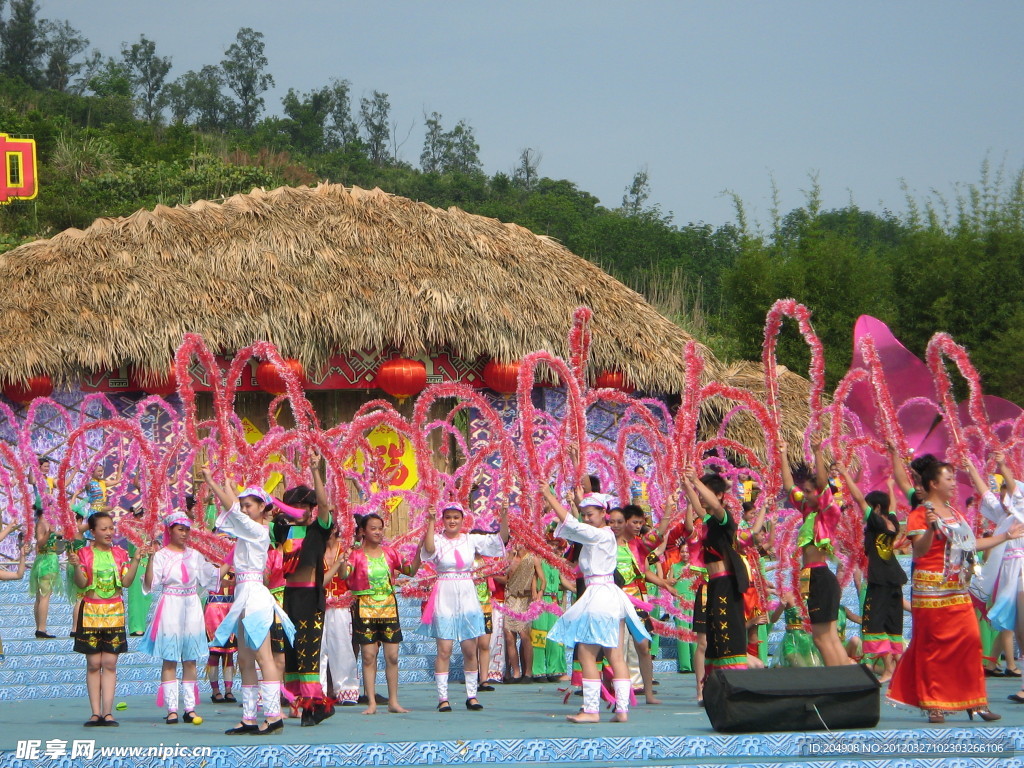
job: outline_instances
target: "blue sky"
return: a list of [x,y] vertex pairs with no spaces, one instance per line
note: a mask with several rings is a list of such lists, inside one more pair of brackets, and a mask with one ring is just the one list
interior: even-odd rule
[[863,208],[905,210],[901,179],[920,196],[935,189],[949,196],[956,182],[976,182],[984,158],[1015,173],[1024,165],[1022,145],[1024,61],[1018,37],[1024,26],[1024,3],[1016,2],[704,2],[402,2],[182,0],[164,4],[145,0],[41,0],[41,17],[68,20],[106,54],[117,54],[122,43],[146,34],[173,63],[172,77],[220,60],[241,25],[263,32],[276,89],[267,96],[268,111],[280,112],[280,98],[290,86],[304,92],[340,77],[351,81],[355,98],[377,90],[388,92],[401,137],[413,129],[399,155],[416,164],[421,150],[424,111],[440,111],[447,127],[464,118],[473,125],[486,171],[511,170],[521,149],[531,147],[542,153],[541,174],[571,180],[614,207],[637,169],[648,167],[655,202],[679,223],[702,220],[717,225],[733,219],[732,203],[722,192],[737,192],[755,218],[767,220],[772,177],[779,188],[783,211],[801,204],[810,173],[817,173],[827,208],[854,201]]

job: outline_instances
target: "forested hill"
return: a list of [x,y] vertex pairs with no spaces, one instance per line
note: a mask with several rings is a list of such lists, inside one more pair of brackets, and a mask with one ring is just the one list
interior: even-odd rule
[[[602,202],[570,181],[544,177],[541,148],[526,148],[500,171],[484,170],[471,123],[448,121],[438,112],[422,115],[425,137],[417,162],[409,162],[386,92],[357,97],[342,73],[311,92],[289,89],[280,104],[266,104],[265,95],[275,84],[260,32],[244,27],[227,45],[223,60],[179,75],[173,68],[172,52],[160,51],[144,34],[113,52],[90,49],[88,41],[65,21],[43,18],[36,0],[0,0],[0,132],[38,140],[40,191],[37,199],[0,206],[0,250],[71,227],[85,227],[97,217],[126,215],[140,208],[219,199],[257,187],[310,184],[323,180],[384,190],[442,207],[454,206],[521,225],[555,238],[644,293],[660,310],[710,345],[723,359],[758,358],[765,313],[775,298],[791,296],[810,306],[827,352],[829,380],[834,384],[845,372],[850,361],[852,324],[860,313],[880,317],[919,356],[933,332],[945,329],[968,348],[982,373],[986,391],[1024,403],[1024,175],[982,167],[978,182],[961,185],[954,199],[907,200],[902,211],[822,210],[814,183],[802,206],[789,212],[775,211],[764,225],[749,224],[738,199],[734,222],[681,224],[649,202],[651,191],[646,168],[625,180],[622,200]],[[807,351],[792,329],[785,329],[779,359],[795,371],[807,370]]]

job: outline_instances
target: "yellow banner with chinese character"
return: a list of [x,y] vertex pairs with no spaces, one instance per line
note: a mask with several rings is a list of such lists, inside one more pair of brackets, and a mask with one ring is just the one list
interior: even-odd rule
[[[418,480],[418,474],[414,447],[410,441],[387,425],[380,425],[366,435],[372,451],[380,463],[384,476],[388,478],[388,489],[410,490],[416,487]],[[366,458],[362,451],[358,451],[348,464],[358,471],[363,471],[366,463]],[[402,501],[398,498],[392,498],[388,504],[388,512],[393,512]],[[375,482],[371,487],[372,492],[380,491],[380,486]]]
[[[243,417],[241,421],[244,431],[244,436],[248,445],[254,445],[264,437],[264,433],[258,429],[254,423],[247,418]],[[267,492],[272,494],[276,488],[280,485],[284,478],[283,474],[276,472],[272,472],[264,484],[264,488]],[[269,462],[276,462],[281,459],[280,455],[274,454],[269,457]]]

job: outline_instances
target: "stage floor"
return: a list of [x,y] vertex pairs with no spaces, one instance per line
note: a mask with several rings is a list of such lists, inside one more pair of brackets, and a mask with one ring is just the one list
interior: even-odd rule
[[[0,768],[33,768],[37,766],[195,766],[199,768],[227,768],[368,765],[480,765],[484,764],[613,766],[798,765],[808,768],[843,765],[906,766],[912,754],[931,755],[927,765],[1024,766],[1018,756],[1024,749],[1024,708],[1005,699],[1019,688],[1018,679],[989,679],[990,704],[1004,718],[993,725],[969,721],[964,713],[949,717],[945,726],[930,726],[922,715],[883,705],[879,727],[870,731],[800,734],[788,733],[728,735],[714,733],[703,710],[694,704],[693,675],[661,675],[660,706],[636,705],[627,724],[603,723],[583,726],[569,724],[563,719],[580,705],[577,696],[564,705],[556,684],[509,685],[480,695],[485,711],[467,712],[460,698],[461,684],[451,684],[453,713],[437,713],[434,686],[414,683],[402,687],[402,701],[410,714],[362,716],[363,706],[339,708],[337,714],[317,727],[303,728],[290,719],[284,731],[267,737],[223,735],[239,719],[240,707],[202,703],[203,725],[165,725],[152,697],[128,697],[128,709],[116,713],[120,728],[82,728],[89,714],[87,700],[71,699],[0,702]],[[80,754],[72,759],[76,741],[94,742],[92,758],[87,757],[89,745],[77,745]],[[180,747],[176,755],[157,754],[157,748]]]

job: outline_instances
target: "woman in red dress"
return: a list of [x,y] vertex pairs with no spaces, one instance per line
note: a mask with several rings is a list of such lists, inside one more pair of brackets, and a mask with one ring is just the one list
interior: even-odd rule
[[947,712],[966,711],[972,720],[975,714],[987,721],[999,720],[1000,716],[988,710],[979,626],[967,591],[975,551],[989,549],[1008,539],[1024,534],[1024,526],[1018,525],[1006,534],[976,539],[966,519],[950,504],[956,494],[956,474],[952,465],[940,461],[929,455],[915,460],[914,467],[920,475],[924,492],[922,503],[910,513],[906,532],[913,544],[912,614],[913,632],[909,647],[899,662],[890,684],[888,698],[894,702],[920,708],[928,712],[930,723],[943,723]]

